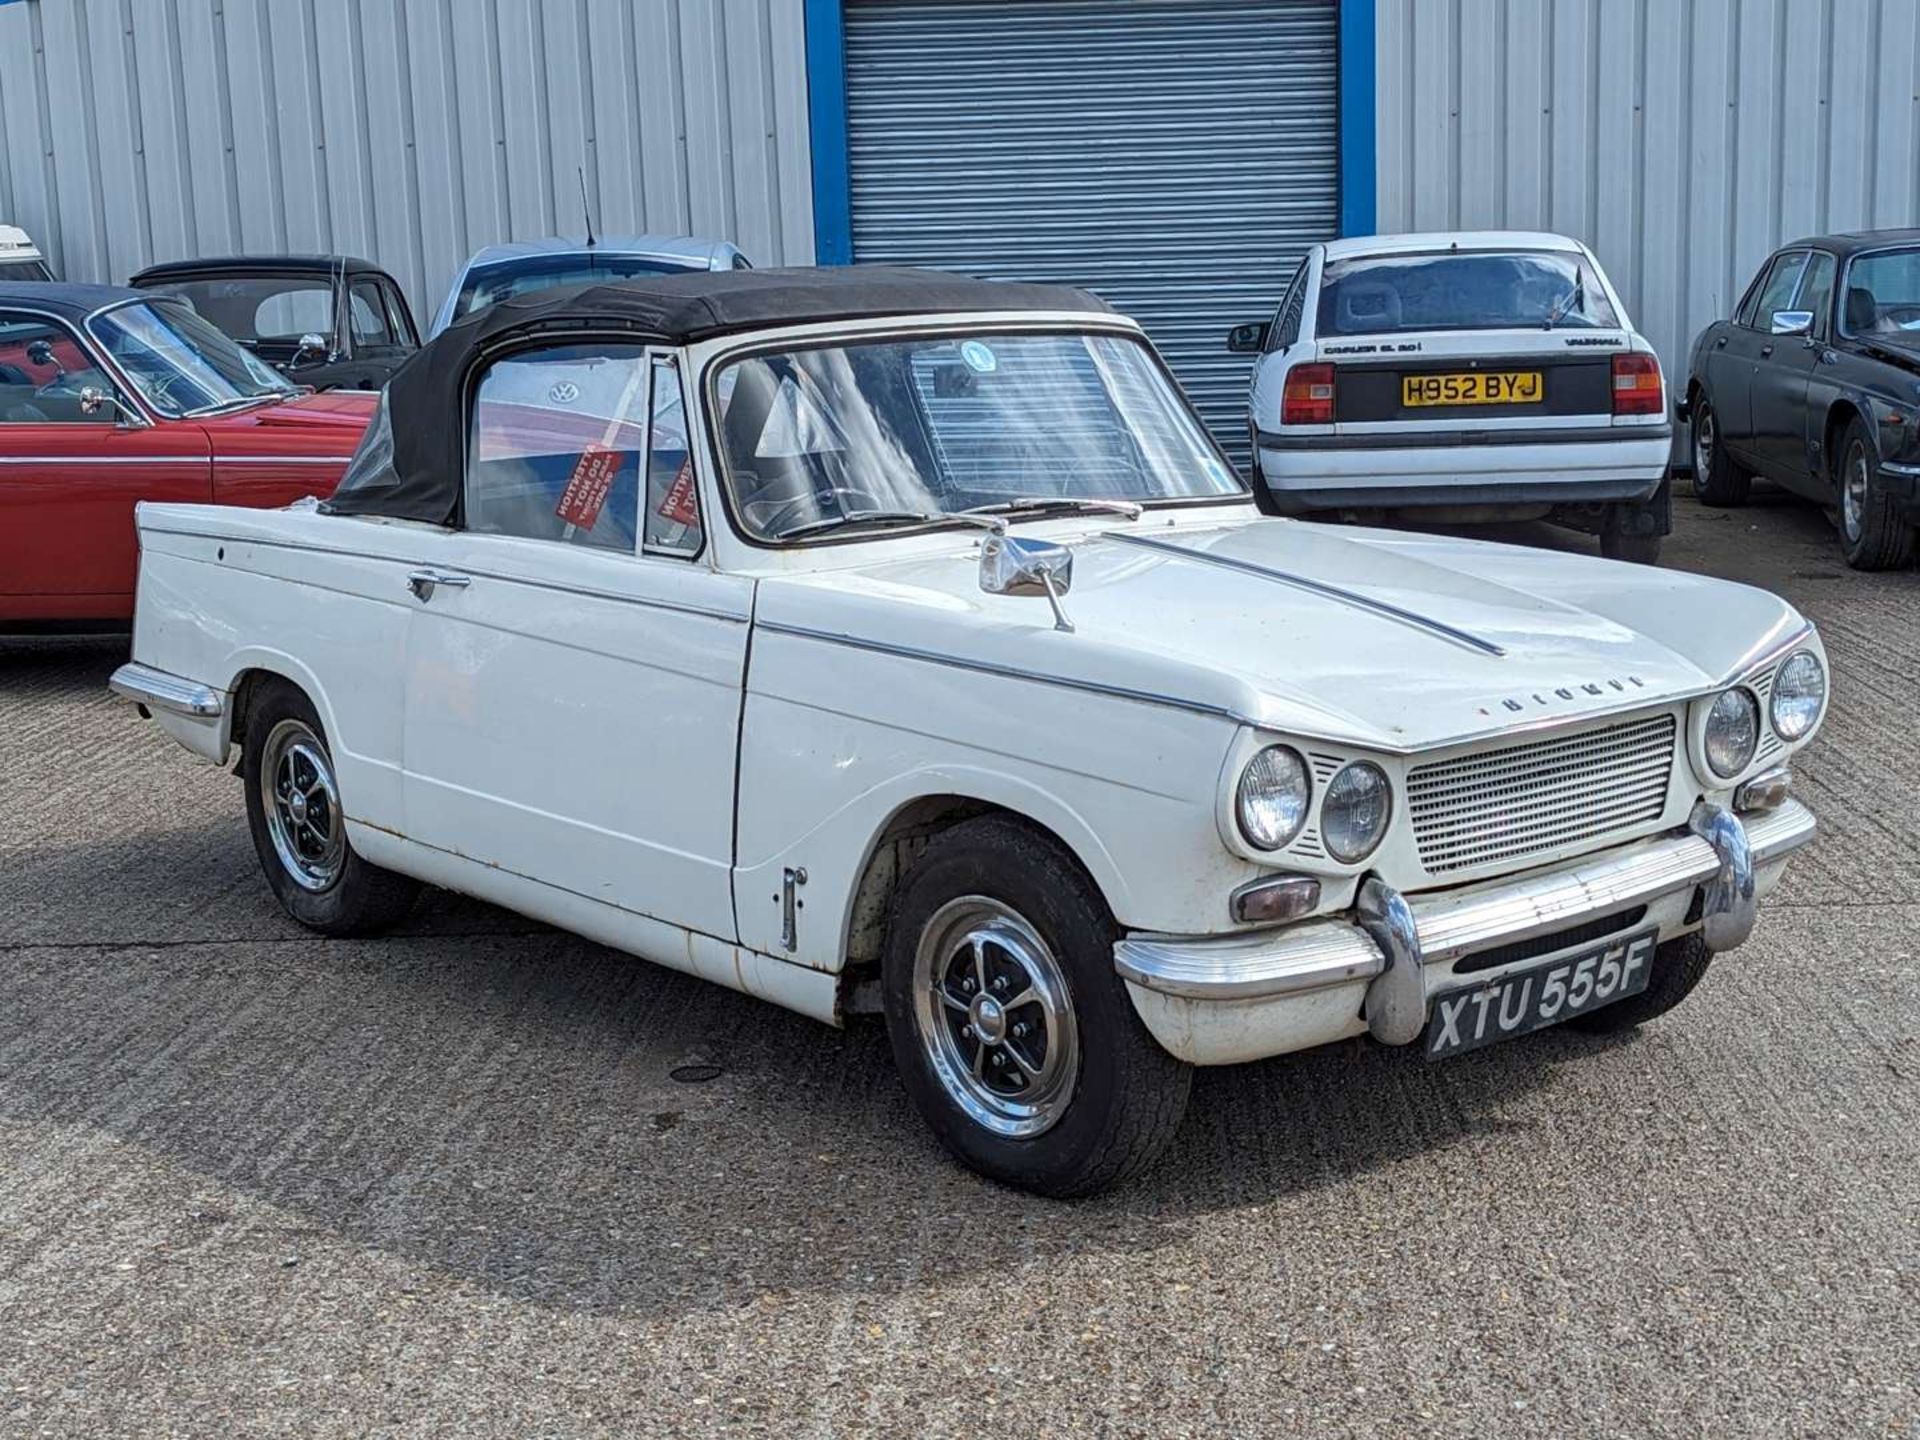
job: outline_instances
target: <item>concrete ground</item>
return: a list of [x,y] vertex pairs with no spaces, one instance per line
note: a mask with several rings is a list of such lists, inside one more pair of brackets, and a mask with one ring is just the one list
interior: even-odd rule
[[[909,1111],[876,1025],[841,1033],[466,901],[437,895],[393,938],[329,944],[283,919],[256,871],[236,780],[197,764],[103,691],[124,641],[0,644],[0,1435],[924,1435],[1915,1436],[1920,1425],[1920,1004],[1915,985],[1920,893],[1920,576],[1848,573],[1819,514],[1788,502],[1710,513],[1684,500],[1668,561],[1782,589],[1821,624],[1835,664],[1836,710],[1796,775],[1824,826],[1742,949],[1677,1013],[1626,1040],[1550,1032],[1437,1066],[1363,1044],[1201,1076],[1177,1147],[1143,1182],[1090,1204],[1051,1204],[988,1186],[949,1163]],[[708,1084],[675,1083],[688,1060],[724,1067]]]

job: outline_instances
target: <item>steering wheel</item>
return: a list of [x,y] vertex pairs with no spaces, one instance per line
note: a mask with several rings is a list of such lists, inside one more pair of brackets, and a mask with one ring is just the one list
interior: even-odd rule
[[[815,487],[800,495],[779,499],[747,501],[742,507],[743,514],[761,534],[778,539],[788,521],[814,518],[812,512],[825,508],[819,502],[827,498],[841,501],[840,511],[888,508],[886,502],[872,492],[853,485],[835,483],[820,487]],[[862,502],[854,505],[843,503],[849,498]]]
[[1882,305],[1879,309],[1879,320],[1903,325],[1920,324],[1920,303]]

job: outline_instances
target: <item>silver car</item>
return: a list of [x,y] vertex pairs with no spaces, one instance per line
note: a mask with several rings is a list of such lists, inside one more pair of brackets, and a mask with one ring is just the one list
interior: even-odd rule
[[644,236],[586,239],[559,237],[486,246],[475,253],[460,271],[433,322],[429,335],[437,335],[460,317],[482,310],[508,297],[548,288],[687,271],[722,271],[753,268],[747,257],[731,242],[686,236]]

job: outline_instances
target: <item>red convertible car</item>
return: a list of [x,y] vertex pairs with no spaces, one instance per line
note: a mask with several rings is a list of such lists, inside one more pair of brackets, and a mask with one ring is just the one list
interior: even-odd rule
[[132,508],[140,500],[198,501],[264,508],[331,493],[372,414],[377,396],[353,391],[314,395],[292,384],[177,300],[129,289],[57,283],[0,283],[0,631],[54,630],[125,623],[133,612],[137,552]]

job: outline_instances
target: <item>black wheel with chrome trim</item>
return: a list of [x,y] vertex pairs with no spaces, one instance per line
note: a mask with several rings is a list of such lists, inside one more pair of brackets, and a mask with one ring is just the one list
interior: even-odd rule
[[248,696],[243,758],[249,826],[263,873],[283,908],[300,923],[330,936],[363,935],[390,928],[410,911],[420,888],[416,881],[368,863],[353,849],[346,832],[347,815],[324,727],[310,699],[291,682],[274,677],[259,682]]
[[1752,475],[1736,464],[1724,448],[1716,412],[1704,389],[1691,404],[1692,454],[1693,467],[1692,484],[1694,495],[1701,503],[1716,507],[1737,507],[1748,502]]
[[895,1060],[911,1099],[944,1145],[970,1168],[1004,1183],[1059,1198],[1090,1194],[1119,1182],[1150,1163],[1176,1131],[1185,1105],[1192,1070],[1160,1049],[1137,1017],[1113,962],[1117,928],[1098,890],[1069,852],[1050,836],[1008,815],[962,821],[933,839],[906,874],[893,898],[883,963],[884,1006]]
[[1912,562],[1915,551],[1915,530],[1878,481],[1878,455],[1866,426],[1857,417],[1848,423],[1841,440],[1838,501],[1840,538],[1847,563],[1853,568],[1870,571],[1898,569]]

